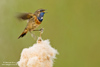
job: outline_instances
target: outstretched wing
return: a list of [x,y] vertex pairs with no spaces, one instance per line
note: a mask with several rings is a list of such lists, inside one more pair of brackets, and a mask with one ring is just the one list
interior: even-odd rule
[[18,15],[18,19],[28,20],[29,19],[33,17],[33,14],[31,13],[21,13]]

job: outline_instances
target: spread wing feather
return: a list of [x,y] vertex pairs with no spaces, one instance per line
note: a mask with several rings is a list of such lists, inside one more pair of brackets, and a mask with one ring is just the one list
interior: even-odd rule
[[28,20],[29,19],[33,17],[33,14],[31,13],[21,13],[18,15],[18,19]]

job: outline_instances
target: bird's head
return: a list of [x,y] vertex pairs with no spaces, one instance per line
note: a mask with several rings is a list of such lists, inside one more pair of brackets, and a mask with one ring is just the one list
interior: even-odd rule
[[38,17],[41,13],[42,14],[44,15],[46,12],[45,11],[47,10],[43,9],[39,9],[36,11],[35,12],[34,14]]
[[47,10],[43,9],[38,9],[35,13],[35,14],[40,22],[42,22],[44,14],[47,13],[45,11]]

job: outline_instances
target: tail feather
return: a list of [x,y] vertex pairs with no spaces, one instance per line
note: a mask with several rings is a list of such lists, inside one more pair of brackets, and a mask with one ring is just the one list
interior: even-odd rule
[[24,30],[20,36],[19,35],[18,39],[21,37],[25,36],[28,31],[29,30]]

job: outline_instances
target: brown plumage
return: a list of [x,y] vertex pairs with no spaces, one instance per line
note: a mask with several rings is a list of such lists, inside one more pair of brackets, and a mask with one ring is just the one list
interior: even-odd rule
[[19,39],[21,37],[25,36],[28,31],[30,32],[35,30],[41,23],[43,21],[40,21],[44,19],[40,19],[44,17],[42,16],[41,18],[40,14],[43,15],[40,13],[46,13],[44,12],[45,10],[44,9],[40,9],[38,10],[33,14],[34,13],[23,13],[17,17],[20,19],[27,20],[28,20],[27,26],[26,27],[22,33],[18,38]]
[[24,34],[25,36],[28,31],[26,28],[18,38],[19,40],[19,38],[24,36]]

